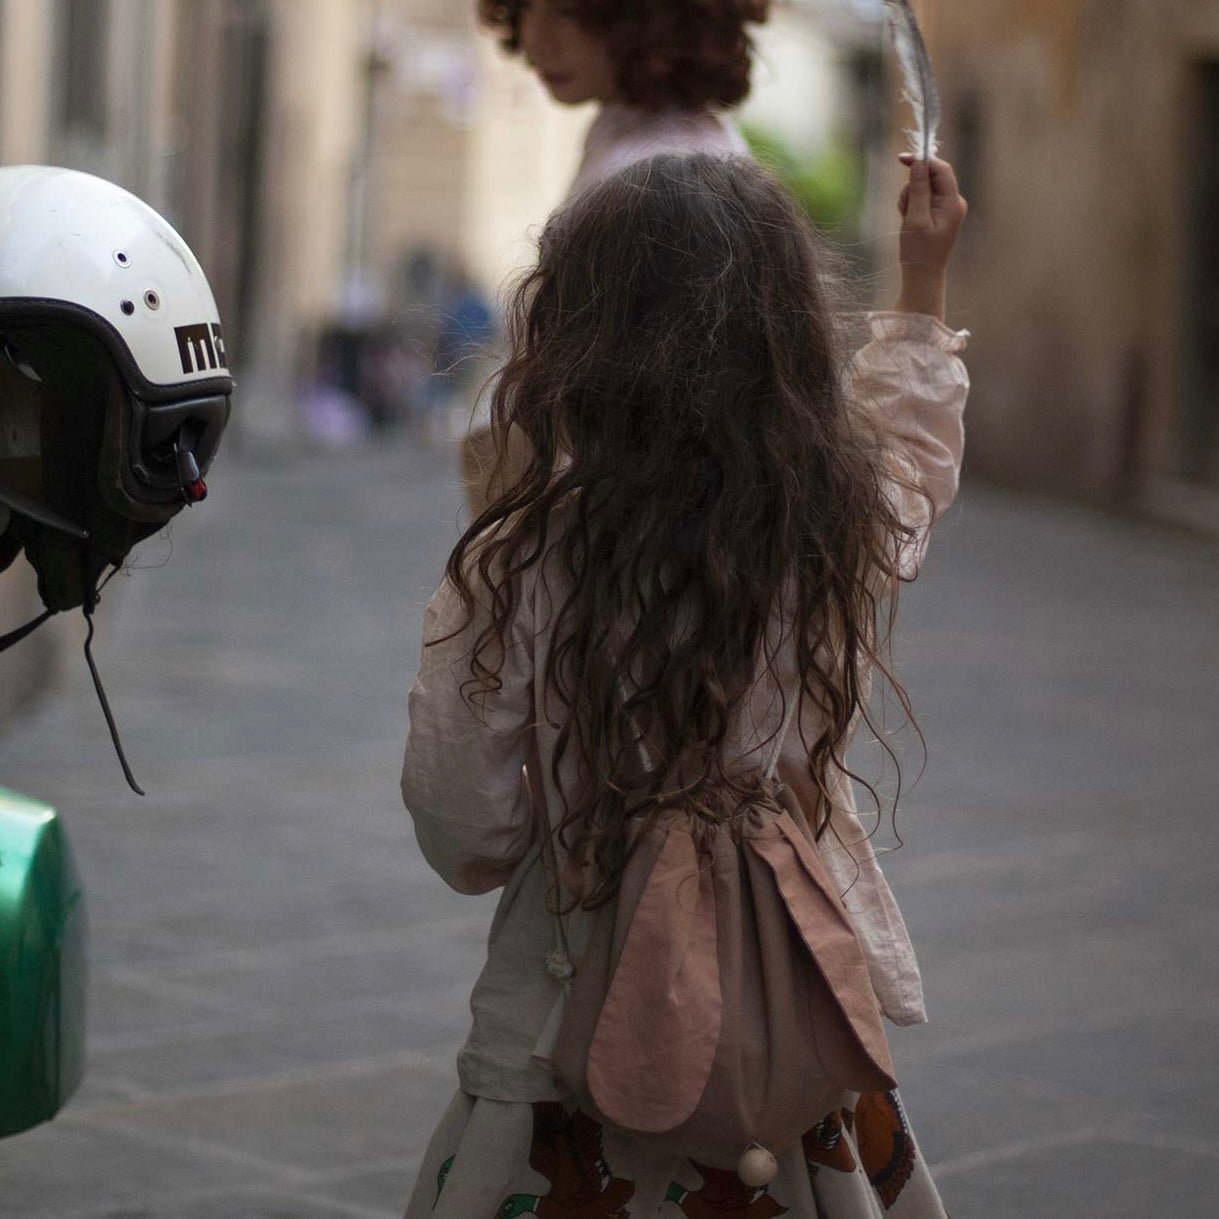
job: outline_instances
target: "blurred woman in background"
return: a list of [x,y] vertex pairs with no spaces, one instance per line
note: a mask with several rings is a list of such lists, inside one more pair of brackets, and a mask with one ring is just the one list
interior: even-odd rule
[[[596,102],[600,108],[587,133],[582,161],[565,202],[624,167],[659,153],[699,152],[722,156],[749,154],[747,144],[727,112],[749,95],[753,48],[747,27],[767,20],[771,0],[479,0],[480,20],[535,72],[553,99],[564,106]],[[471,510],[477,516],[489,502],[491,485],[508,486],[526,463],[510,446],[497,473],[496,443],[489,426],[473,428],[462,449],[463,474]]]

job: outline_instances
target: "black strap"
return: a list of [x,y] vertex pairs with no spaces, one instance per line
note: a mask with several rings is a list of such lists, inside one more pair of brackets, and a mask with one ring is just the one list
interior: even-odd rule
[[0,653],[21,641],[32,633],[58,611],[48,609],[44,613],[20,627],[0,637]]
[[[88,625],[88,631],[84,646],[84,653],[112,740],[127,782],[134,792],[142,796],[146,794],[135,780],[124,753],[117,728],[103,686],[102,682],[91,653],[91,647],[94,631],[92,605],[87,605],[83,612]],[[96,593],[91,600],[96,604]]]
[[[101,679],[92,655],[91,646],[94,633],[93,611],[98,603],[100,592],[118,570],[116,565],[103,581],[87,594],[82,609],[89,628],[84,645],[84,653],[98,698],[117,754],[127,782],[133,791],[142,796],[146,794],[135,780],[124,753],[115,721],[108,702]],[[55,614],[57,610],[47,609],[44,613],[20,627],[0,637],[0,653],[23,640]]]

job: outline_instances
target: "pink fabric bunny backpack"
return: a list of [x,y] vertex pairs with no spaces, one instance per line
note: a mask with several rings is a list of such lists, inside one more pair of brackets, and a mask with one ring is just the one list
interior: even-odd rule
[[636,834],[617,897],[592,914],[586,950],[571,977],[548,1057],[556,1077],[585,1111],[603,1123],[709,1165],[736,1169],[749,1185],[765,1185],[775,1172],[772,1156],[793,1145],[841,1101],[844,1094],[894,1087],[890,1055],[868,970],[850,919],[808,835],[802,810],[774,775],[786,726],[747,800],[718,809],[675,802]]

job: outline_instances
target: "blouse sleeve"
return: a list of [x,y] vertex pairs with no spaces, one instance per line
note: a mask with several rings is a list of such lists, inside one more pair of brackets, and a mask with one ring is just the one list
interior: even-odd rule
[[950,506],[957,492],[964,445],[963,414],[971,382],[961,357],[970,336],[968,331],[953,331],[933,317],[920,314],[879,312],[870,315],[871,340],[856,356],[850,368],[850,388],[854,401],[876,419],[888,443],[892,474],[891,492],[902,520],[915,534],[901,555],[900,575],[907,580],[915,575],[925,553],[931,526]]
[[531,845],[534,819],[522,772],[533,721],[533,640],[528,608],[521,605],[507,637],[499,689],[483,694],[462,686],[470,680],[469,662],[473,644],[487,619],[476,612],[475,621],[462,628],[466,614],[456,591],[446,579],[428,605],[424,619],[423,646],[419,670],[409,694],[409,726],[401,784],[403,800],[412,817],[422,854],[446,883],[461,893],[482,893],[503,885]]

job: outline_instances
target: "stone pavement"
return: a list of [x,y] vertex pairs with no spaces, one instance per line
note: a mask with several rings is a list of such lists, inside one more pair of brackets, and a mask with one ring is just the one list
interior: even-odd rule
[[[431,1126],[447,1100],[493,899],[452,895],[423,866],[396,794],[407,688],[418,644],[420,612],[454,536],[459,507],[449,458],[395,442],[371,452],[312,457],[279,468],[231,458],[214,472],[212,499],[139,553],[142,570],[109,588],[95,648],[145,801],[127,794],[81,660],[70,655],[58,689],[0,737],[0,782],[58,804],[68,821],[92,903],[90,1071],[82,1091],[55,1122],[0,1144],[0,1213],[7,1219],[386,1219],[399,1213]],[[933,1024],[893,1034],[906,1103],[956,1219],[1211,1218],[1219,1214],[1219,828],[1219,551],[1214,544],[970,486],[940,533],[923,577],[907,594],[899,650],[930,753],[926,774],[904,800],[899,826],[907,845],[886,862],[922,954]],[[912,778],[921,760],[907,733],[904,768]]]

